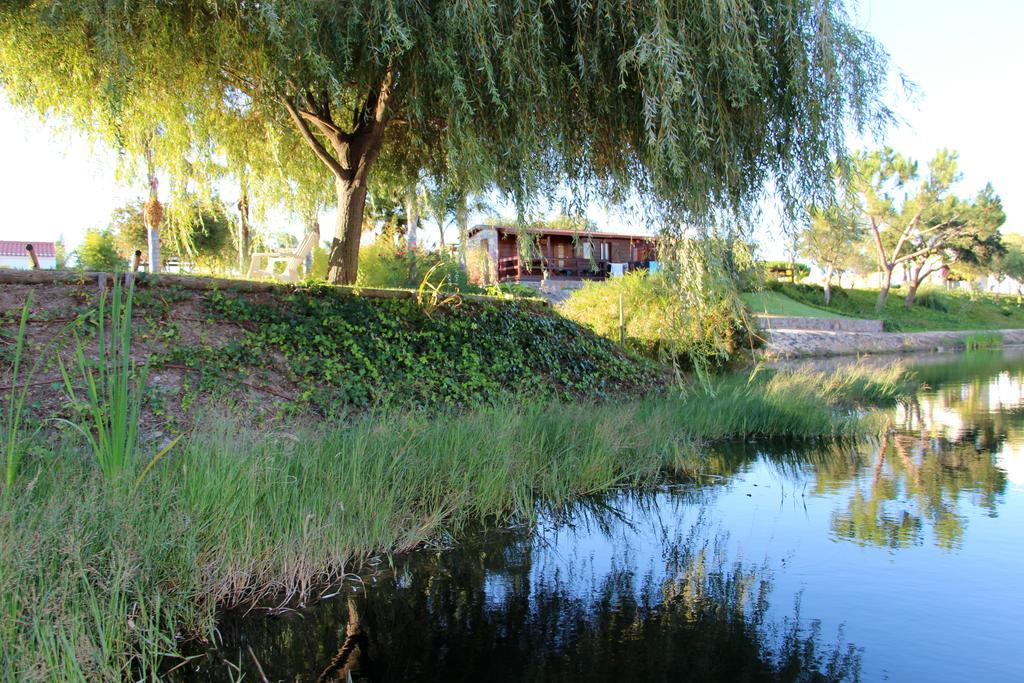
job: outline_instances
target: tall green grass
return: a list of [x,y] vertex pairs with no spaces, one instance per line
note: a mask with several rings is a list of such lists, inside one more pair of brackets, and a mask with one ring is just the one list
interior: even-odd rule
[[[87,418],[80,423],[62,420],[78,430],[88,443],[101,470],[108,479],[114,479],[133,463],[138,440],[142,397],[148,370],[147,365],[137,366],[131,356],[132,324],[132,289],[124,296],[119,278],[115,277],[109,309],[110,321],[107,325],[107,292],[100,296],[98,310],[95,358],[87,358],[83,340],[75,332],[74,368],[77,372],[74,378],[58,354],[57,358],[68,395],[77,403],[81,401],[86,406]],[[75,388],[76,380],[85,385],[84,400],[78,398]]]
[[151,678],[179,649],[178,635],[211,635],[217,608],[270,595],[302,595],[356,567],[371,554],[407,550],[443,536],[458,538],[466,525],[531,518],[540,506],[558,506],[614,486],[649,486],[677,473],[701,469],[700,441],[761,435],[809,438],[861,435],[872,429],[854,407],[866,400],[896,400],[904,378],[896,369],[876,374],[862,368],[835,374],[762,372],[724,379],[707,387],[622,404],[506,406],[444,417],[413,414],[371,416],[347,426],[297,425],[288,429],[252,429],[242,417],[212,416],[191,434],[184,447],[158,463],[134,490],[110,486],[105,472],[79,455],[87,439],[70,432],[55,437],[45,461],[25,461],[35,472],[32,486],[7,489],[0,496],[0,546],[14,551],[0,553],[0,680],[103,680]]
[[966,335],[964,339],[965,349],[969,351],[1000,348],[1003,346],[1003,335],[998,333],[993,333],[979,332]]
[[22,426],[23,422],[25,401],[31,380],[31,371],[27,379],[19,376],[25,349],[26,328],[30,307],[30,299],[27,299],[23,307],[18,328],[13,343],[12,369],[8,393],[6,410],[3,411],[3,422],[0,426],[0,435],[5,461],[5,483],[7,487],[13,486],[18,473],[23,446]]

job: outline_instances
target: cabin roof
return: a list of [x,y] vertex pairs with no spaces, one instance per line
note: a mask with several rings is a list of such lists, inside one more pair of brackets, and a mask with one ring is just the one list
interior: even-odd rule
[[524,230],[528,233],[542,235],[602,238],[612,238],[656,241],[657,237],[649,234],[612,232],[598,230],[586,231],[555,229],[536,227],[518,228],[512,225],[490,224],[478,224],[469,229],[469,236],[473,236],[479,232],[488,229],[494,229],[500,233],[511,234],[517,234],[520,230]]
[[0,240],[0,256],[12,257],[23,256],[27,256],[26,245],[31,243],[37,257],[56,257],[56,248],[54,242],[50,242],[7,240]]

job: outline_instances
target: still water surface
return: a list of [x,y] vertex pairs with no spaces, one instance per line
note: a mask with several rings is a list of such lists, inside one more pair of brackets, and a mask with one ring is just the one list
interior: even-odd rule
[[930,386],[912,402],[890,410],[895,430],[873,444],[797,446],[764,441],[716,447],[697,481],[648,493],[616,492],[542,518],[536,527],[492,530],[473,535],[450,550],[421,551],[310,608],[271,619],[253,612],[245,618],[228,615],[221,626],[222,645],[194,661],[187,675],[197,680],[232,679],[230,661],[259,681],[252,657],[259,660],[269,680],[765,680],[1024,681],[1024,352],[1011,351],[921,358],[915,368]]

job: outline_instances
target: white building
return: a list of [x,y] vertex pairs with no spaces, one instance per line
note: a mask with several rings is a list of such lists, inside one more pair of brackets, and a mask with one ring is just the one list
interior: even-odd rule
[[23,270],[32,269],[32,262],[25,246],[31,244],[38,260],[40,269],[56,269],[56,247],[54,242],[35,242],[0,240],[0,268],[5,268]]

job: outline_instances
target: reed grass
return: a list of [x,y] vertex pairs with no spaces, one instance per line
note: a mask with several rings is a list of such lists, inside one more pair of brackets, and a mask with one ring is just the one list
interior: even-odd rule
[[1003,345],[1003,337],[1000,333],[984,332],[977,332],[964,337],[965,350],[969,351],[1001,348]]
[[240,417],[212,416],[194,430],[182,447],[156,464],[136,488],[110,487],[105,471],[80,456],[84,438],[68,433],[56,436],[48,457],[23,463],[32,485],[5,489],[0,496],[0,545],[11,550],[0,554],[0,680],[150,680],[179,653],[179,635],[212,637],[217,609],[271,595],[301,595],[354,569],[373,554],[404,551],[441,538],[457,538],[467,525],[532,519],[540,506],[561,506],[585,495],[621,486],[643,487],[700,467],[703,440],[775,435],[799,438],[855,437],[871,429],[858,405],[864,399],[894,400],[904,379],[894,370],[875,374],[863,368],[836,374],[763,372],[724,379],[704,388],[620,404],[503,406],[449,416],[406,414],[369,416],[347,426],[297,425],[285,430],[253,429]]
[[23,307],[18,328],[13,343],[12,369],[7,399],[6,409],[3,413],[3,422],[0,426],[0,436],[3,440],[2,445],[5,461],[5,483],[7,487],[13,486],[18,473],[23,446],[22,428],[25,401],[32,372],[27,379],[19,377],[25,348],[25,335],[31,300],[27,299]]
[[[115,277],[109,307],[109,327],[107,323],[107,292],[101,295],[98,306],[96,358],[87,359],[84,342],[75,332],[74,367],[77,377],[73,377],[60,355],[56,356],[67,393],[73,401],[85,404],[87,417],[80,422],[62,421],[76,429],[88,443],[99,467],[108,479],[117,478],[134,462],[138,440],[142,398],[148,370],[147,365],[137,366],[131,358],[132,334],[132,286],[124,295],[119,277]],[[76,379],[85,386],[84,398],[79,398],[75,389]]]

